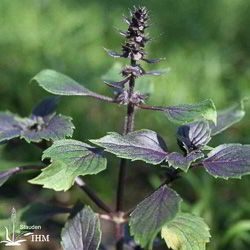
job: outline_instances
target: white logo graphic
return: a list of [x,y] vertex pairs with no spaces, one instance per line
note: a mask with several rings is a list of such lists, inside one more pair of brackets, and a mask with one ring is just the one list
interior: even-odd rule
[[0,243],[5,243],[5,246],[20,246],[22,242],[28,241],[25,239],[21,239],[21,237],[26,237],[34,234],[30,232],[22,234],[16,234],[15,229],[16,231],[16,212],[15,208],[12,208],[11,213],[12,232],[12,233],[9,234],[9,231],[7,227],[5,227],[5,240],[1,241]]

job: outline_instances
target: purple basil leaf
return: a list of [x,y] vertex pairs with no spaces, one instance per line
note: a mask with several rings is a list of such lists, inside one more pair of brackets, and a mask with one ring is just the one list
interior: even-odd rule
[[6,141],[20,136],[21,129],[19,124],[18,121],[15,120],[16,115],[12,114],[8,112],[4,113],[5,112],[0,112],[0,142],[4,142]]
[[120,81],[112,81],[104,80],[105,83],[109,86],[114,87],[112,88],[117,88],[119,89],[124,88],[125,83],[127,83],[130,79],[130,77],[128,77]]
[[[33,121],[34,123],[30,126],[26,126],[21,132],[21,138],[23,138],[28,142],[39,142],[44,139],[47,140],[54,140],[52,141],[63,139],[66,137],[71,137],[73,133],[74,126],[71,121],[73,119],[70,117],[59,115],[50,115],[43,118],[41,117],[34,117],[31,119],[28,118],[23,120],[24,123],[29,120]],[[35,121],[33,120],[36,119]]]
[[131,235],[132,234],[137,242],[139,242],[142,248],[147,247],[152,250],[153,241],[160,230],[165,223],[172,220],[176,215],[179,212],[181,199],[175,191],[165,185],[161,187],[151,195],[138,204],[134,211],[131,213],[129,222]]
[[177,133],[177,139],[178,143],[182,149],[183,149],[187,152],[190,152],[194,150],[202,148],[210,141],[211,137],[210,138],[211,130],[208,121],[198,121],[200,122],[195,122],[184,125],[179,127]]
[[100,245],[101,237],[100,223],[99,219],[89,206],[86,206],[72,219],[68,221],[62,231],[61,237],[62,241],[61,243],[64,250],[98,250]]
[[143,58],[142,60],[146,61],[148,63],[153,64],[159,62],[163,60],[165,60],[165,58],[159,58],[151,59],[147,59]]
[[194,151],[184,156],[177,152],[170,153],[167,157],[166,161],[170,164],[168,165],[171,166],[175,168],[175,169],[179,169],[178,168],[186,172],[187,172],[192,163],[199,159],[204,157],[204,155],[202,152]]
[[60,97],[50,96],[52,97],[47,97],[45,98],[41,101],[38,104],[32,111],[32,115],[43,117],[44,117],[50,114],[54,113],[54,112],[56,109]]
[[121,54],[120,54],[113,50],[111,50],[104,48],[107,53],[111,56],[116,58],[125,57]]
[[215,177],[226,178],[224,179],[233,178],[240,178],[244,175],[250,174],[250,145],[232,144],[224,144],[215,148],[208,154],[206,159],[202,161],[202,165],[204,166],[208,173],[209,173]]
[[165,143],[163,139],[155,132],[147,129],[136,131],[129,133],[126,135],[121,135],[114,132],[108,133],[108,135],[96,140],[89,140],[93,143],[101,147],[105,148],[105,151],[112,153],[119,157],[133,160],[141,160],[151,164],[158,164],[166,158],[167,154],[167,148]]
[[245,115],[244,106],[244,100],[242,100],[241,103],[238,104],[231,107],[227,109],[223,110],[217,112],[217,122],[216,126],[212,123],[210,123],[210,127],[212,130],[211,135],[213,136],[223,131],[229,127],[240,121]]

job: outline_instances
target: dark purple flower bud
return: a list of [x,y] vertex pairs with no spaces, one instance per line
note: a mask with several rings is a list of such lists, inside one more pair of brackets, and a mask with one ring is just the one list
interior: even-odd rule
[[126,104],[130,102],[137,104],[143,102],[146,98],[145,96],[141,97],[139,95],[128,98],[127,93],[125,89],[125,84],[129,82],[133,85],[136,78],[143,75],[159,75],[167,72],[165,71],[145,71],[138,62],[140,60],[144,61],[148,63],[156,63],[165,59],[163,58],[147,59],[147,52],[145,51],[145,47],[146,43],[152,40],[146,32],[145,34],[145,29],[149,27],[148,23],[149,17],[149,13],[146,7],[135,7],[130,13],[130,17],[124,17],[124,21],[129,25],[127,31],[123,31],[116,28],[119,33],[126,38],[126,42],[121,45],[122,50],[120,53],[113,50],[106,50],[110,56],[118,58],[131,58],[131,66],[127,66],[121,71],[121,75],[125,78],[120,81],[105,81],[106,84],[116,89],[119,89],[119,93],[115,96],[119,102],[123,104]]

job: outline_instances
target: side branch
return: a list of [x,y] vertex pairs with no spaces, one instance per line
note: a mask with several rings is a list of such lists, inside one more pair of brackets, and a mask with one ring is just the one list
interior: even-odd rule
[[170,107],[162,106],[158,106],[144,105],[137,105],[137,107],[141,109],[154,110],[162,111],[166,111],[170,109]]
[[113,98],[103,95],[90,91],[89,92],[87,95],[88,96],[93,97],[97,99],[105,101],[114,103],[118,103],[119,101],[115,98]]
[[97,196],[95,192],[87,186],[87,185],[80,177],[76,177],[75,181],[76,183],[89,197],[97,206],[103,210],[108,213],[113,213],[113,210]]
[[26,166],[22,166],[13,168],[6,170],[0,171],[0,179],[2,178],[6,178],[14,174],[27,170],[39,170],[46,167],[47,166],[39,165],[24,165]]

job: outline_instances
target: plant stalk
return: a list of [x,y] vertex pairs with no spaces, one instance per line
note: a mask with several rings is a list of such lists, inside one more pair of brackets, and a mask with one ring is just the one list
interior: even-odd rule
[[[123,205],[124,201],[124,195],[125,183],[128,161],[125,159],[121,159],[120,164],[118,184],[117,191],[116,208],[116,212],[122,212],[124,207]],[[127,114],[124,123],[124,135],[128,134],[128,133],[133,131],[134,126],[135,110],[134,104],[129,101],[127,108]],[[116,224],[116,250],[123,250],[124,238],[124,226],[121,222],[120,224]],[[130,101],[130,99],[134,92],[135,81],[135,77],[131,75],[129,83],[129,88],[128,97]],[[137,62],[131,59],[131,66],[135,66]]]

